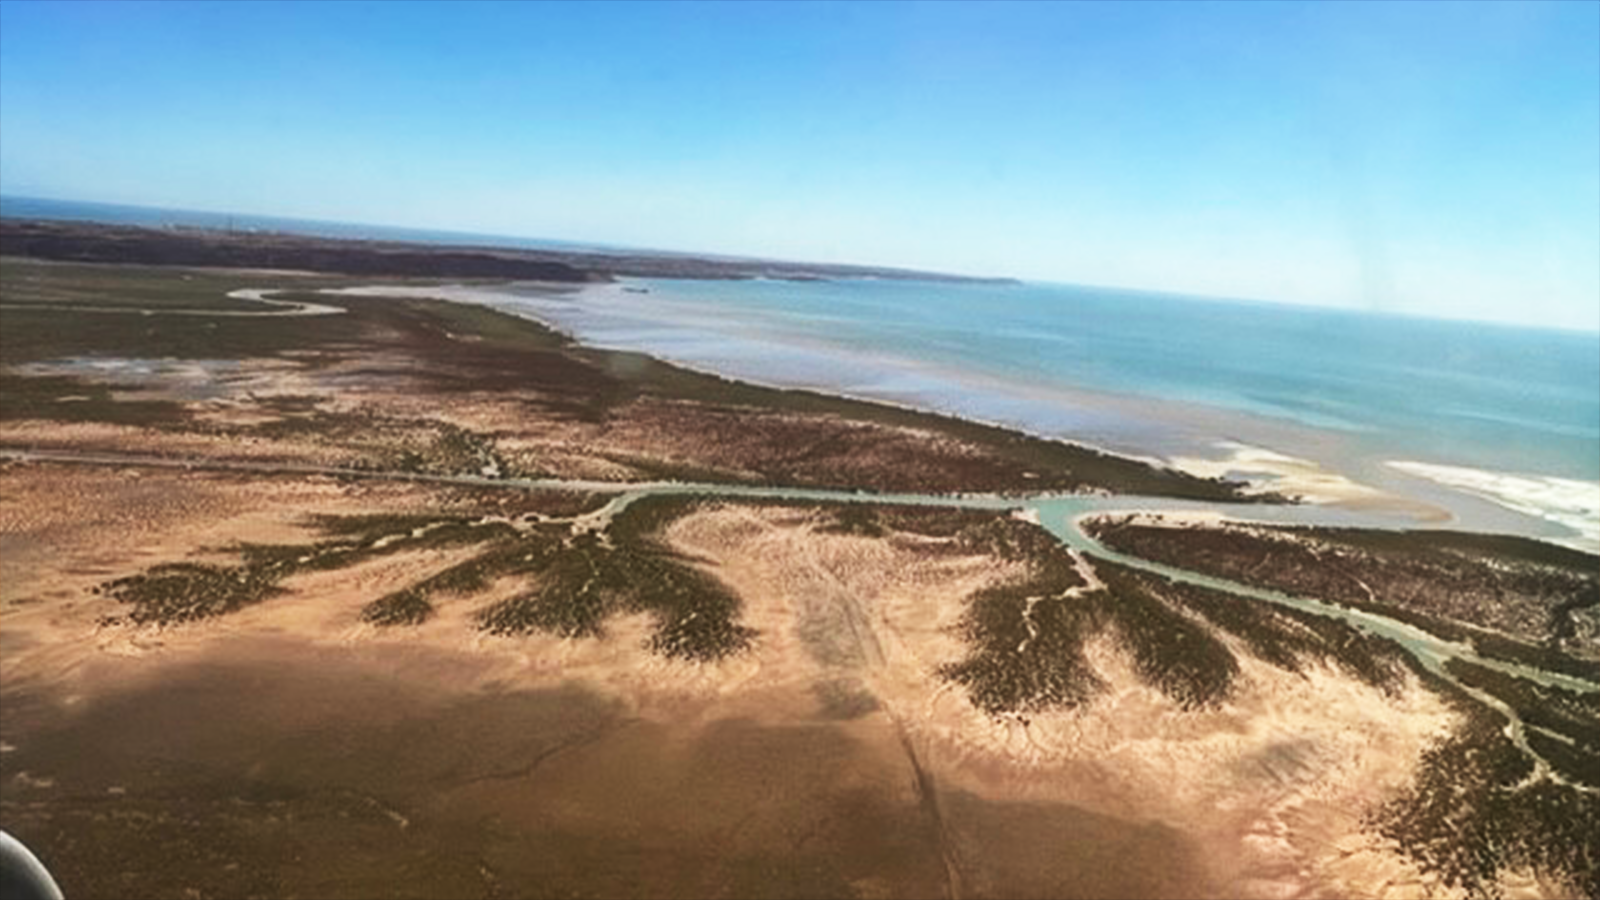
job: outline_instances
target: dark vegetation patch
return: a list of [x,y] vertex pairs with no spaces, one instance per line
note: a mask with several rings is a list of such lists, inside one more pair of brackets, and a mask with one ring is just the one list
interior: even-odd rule
[[[9,255],[0,260],[0,294],[7,305],[126,307],[133,310],[194,309],[242,312],[273,311],[282,307],[226,296],[232,290],[260,286],[263,275],[216,271],[190,270],[179,271],[159,266],[115,266],[63,264]],[[300,282],[272,276],[292,287]]]
[[531,575],[545,565],[560,540],[553,531],[539,531],[498,541],[486,546],[481,553],[395,592],[368,603],[361,611],[363,621],[382,626],[419,625],[431,618],[436,611],[430,599],[436,595],[468,595],[485,590],[498,578]]
[[932,517],[930,524],[967,552],[982,553],[1028,564],[1029,572],[1022,580],[981,590],[972,595],[957,628],[970,650],[963,660],[941,666],[937,674],[964,687],[972,704],[990,715],[1026,716],[1050,709],[1070,709],[1089,701],[1106,686],[1085,656],[1085,644],[1110,627],[1133,656],[1142,676],[1189,708],[1215,703],[1225,692],[1236,665],[1230,654],[1205,632],[1130,581],[1108,582],[1109,591],[1088,591],[1071,553],[1040,527],[991,513],[981,519],[972,516]]
[[501,486],[441,485],[437,495],[443,505],[493,513],[513,518],[524,517],[532,519],[573,517],[599,509],[613,498],[607,495],[561,490],[508,490]]
[[871,507],[864,504],[844,504],[835,509],[832,519],[818,528],[819,532],[829,534],[840,534],[873,538],[884,537],[887,531],[876,511]]
[[176,266],[278,269],[363,275],[444,278],[483,278],[569,282],[591,280],[590,273],[562,262],[526,258],[519,254],[477,250],[308,237],[286,234],[243,233],[0,219],[0,247],[6,254],[69,262],[128,263]]
[[1102,562],[1095,565],[1110,594],[1106,601],[1124,646],[1130,651],[1139,676],[1187,709],[1213,708],[1229,696],[1240,671],[1232,652],[1205,627],[1178,611],[1156,583],[1127,568]]
[[662,496],[639,497],[612,518],[606,533],[615,541],[645,547],[658,552],[670,552],[661,539],[662,531],[674,521],[702,508],[706,501],[694,496]]
[[298,572],[340,569],[384,555],[411,550],[490,541],[516,533],[507,524],[498,522],[480,523],[461,518],[437,519],[415,530],[410,527],[379,535],[359,529],[311,544],[285,545],[243,544],[235,548],[242,560],[234,565],[179,563],[157,565],[142,573],[109,581],[97,589],[132,608],[125,617],[133,623],[177,624],[229,614],[282,593],[281,581]]
[[1179,582],[1154,574],[1123,568],[1121,576],[1143,586],[1167,602],[1198,615],[1215,628],[1242,641],[1253,656],[1283,670],[1300,673],[1311,663],[1332,665],[1367,684],[1392,693],[1401,687],[1410,664],[1410,654],[1389,639],[1365,633],[1345,622],[1333,618]]
[[539,573],[538,584],[532,591],[495,604],[480,615],[481,628],[494,634],[517,634],[539,631],[570,637],[603,637],[605,621],[616,614],[651,613],[656,624],[648,648],[664,656],[695,661],[715,661],[746,648],[756,632],[735,623],[739,599],[713,577],[665,555],[625,544],[608,548],[593,534],[582,534],[563,545]]
[[[287,350],[344,349],[363,339],[368,323],[347,315],[234,317],[212,317],[192,315],[151,315],[107,313],[65,308],[58,309],[0,308],[5,327],[0,330],[0,361],[10,364],[77,357],[100,356],[148,359],[243,359],[273,357]],[[317,295],[284,295],[283,299],[345,306],[348,300]],[[0,302],[10,303],[7,294],[0,293]]]
[[958,628],[971,649],[965,659],[939,667],[938,675],[963,686],[974,706],[988,714],[1025,716],[1052,709],[1070,709],[1089,701],[1105,687],[1084,656],[1084,644],[1105,626],[1104,606],[1090,597],[1062,598],[1060,592],[1082,584],[1075,574],[1047,568],[1021,583],[988,588],[973,595]]
[[[297,277],[241,272],[196,273],[159,267],[20,263],[0,267],[0,306],[10,304],[0,336],[0,365],[111,355],[137,359],[253,359],[289,355],[311,370],[397,358],[409,360],[405,369],[365,371],[364,377],[393,382],[446,403],[457,393],[517,399],[530,413],[526,432],[536,432],[540,421],[583,422],[601,429],[579,452],[599,458],[615,458],[643,477],[931,492],[1101,489],[1219,500],[1240,500],[1237,484],[1193,476],[1084,448],[963,420],[803,391],[765,388],[674,367],[641,354],[580,347],[535,322],[480,306],[422,299],[318,295],[313,289],[349,282],[336,276]],[[17,303],[52,292],[80,297],[89,305],[196,306],[203,292],[222,305],[224,288],[287,286],[280,299],[338,305],[346,315],[241,318],[94,313],[84,310],[15,308]],[[311,407],[292,411],[285,420],[252,427],[181,421],[170,426],[266,438],[340,433],[359,426],[373,430],[372,443],[390,439],[381,408],[364,417],[333,416]],[[123,421],[172,413],[171,407],[113,409],[101,402],[62,412],[46,401],[8,406],[6,413],[76,420]],[[425,448],[398,445],[391,454],[368,454],[372,464],[430,469]],[[41,385],[7,392],[59,397],[62,385]],[[474,457],[471,445],[437,447],[442,455]]]
[[1045,566],[1051,571],[1050,582],[1076,586],[1082,585],[1082,577],[1077,573],[1073,556],[1063,544],[1042,527],[999,513],[979,513],[977,521],[960,529],[955,536],[958,545],[968,552],[986,554],[1011,562],[1035,561]]
[[363,621],[380,626],[413,626],[422,624],[434,615],[435,609],[428,599],[426,591],[415,588],[410,588],[384,596],[364,606],[360,614]]
[[1088,526],[1094,537],[1118,551],[1253,586],[1360,608],[1414,624],[1447,639],[1471,643],[1480,654],[1593,679],[1600,678],[1600,635],[1586,632],[1573,617],[1575,612],[1600,606],[1600,560],[1596,556],[1523,538],[1436,532],[1396,532],[1317,528],[1161,527],[1100,519]]
[[1188,709],[1212,706],[1225,698],[1237,673],[1237,661],[1216,639],[1116,566],[1096,562],[1095,569],[1106,580],[1107,590],[1082,591],[1085,585],[1069,552],[1056,542],[1035,542],[1032,532],[1049,535],[1026,523],[997,518],[974,538],[969,530],[957,534],[972,550],[1030,562],[1031,573],[1020,582],[985,589],[973,595],[958,628],[971,649],[965,660],[940,667],[939,675],[964,686],[975,706],[992,715],[1027,715],[1050,709],[1070,709],[1090,700],[1106,686],[1085,656],[1085,644],[1108,628],[1131,656],[1141,677]]
[[406,420],[384,419],[340,433],[338,429],[319,428],[321,422],[311,423],[322,439],[362,454],[352,465],[354,469],[414,473],[487,475],[506,477],[521,477],[530,473],[522,472],[497,451],[493,437],[474,432],[451,423],[433,420]]
[[1548,686],[1460,659],[1451,659],[1445,663],[1449,673],[1468,686],[1492,695],[1512,708],[1527,727],[1527,739],[1562,777],[1600,790],[1600,693],[1580,693],[1555,686]]
[[156,426],[176,424],[185,420],[188,416],[180,404],[172,401],[144,399],[133,400],[117,398],[112,386],[65,376],[23,376],[0,369],[0,421],[39,419],[67,422],[103,422],[134,426]]
[[8,218],[0,221],[0,247],[5,253],[86,262],[277,268],[347,272],[369,275],[569,281],[613,275],[646,278],[737,279],[761,278],[806,281],[864,277],[938,282],[1015,284],[1015,279],[965,276],[888,267],[724,257],[706,258],[685,254],[622,253],[484,246],[446,247],[436,244],[346,239],[290,234],[191,228],[153,228],[90,222]]
[[697,506],[698,500],[659,497],[637,500],[614,518],[605,540],[591,532],[565,537],[547,553],[536,574],[534,589],[495,604],[480,614],[480,627],[494,634],[515,634],[539,631],[570,637],[602,637],[606,620],[618,614],[650,613],[655,624],[647,647],[665,657],[705,662],[716,661],[747,648],[757,632],[737,623],[740,600],[722,581],[694,567],[659,543],[657,536],[663,525]]
[[245,566],[222,566],[187,563],[174,563],[154,566],[142,574],[117,579],[104,584],[101,589],[115,599],[133,607],[126,617],[134,623],[175,624],[224,615],[257,603],[282,592],[276,573],[270,570]]
[[1542,757],[1559,776],[1574,784],[1600,791],[1600,752],[1593,743],[1583,744],[1537,730],[1529,730],[1525,737],[1531,748]]
[[[1129,655],[1141,679],[1190,710],[1213,707],[1230,697],[1240,672],[1234,653],[1219,637],[1224,634],[1238,638],[1252,654],[1279,668],[1297,673],[1314,664],[1334,665],[1365,683],[1392,693],[1403,684],[1412,659],[1400,646],[1337,620],[1188,585],[1099,559],[1091,563],[1106,589],[1066,594],[1084,586],[1069,552],[1039,527],[991,514],[962,513],[955,516],[931,515],[923,522],[967,550],[1028,562],[1031,572],[1024,580],[975,593],[958,628],[971,649],[966,659],[940,668],[940,675],[965,686],[973,703],[988,713],[1022,715],[1053,708],[1070,709],[1092,698],[1104,685],[1082,654],[1086,643],[1101,632],[1110,632]],[[900,513],[915,522],[916,513]]]
[[776,501],[780,504],[822,510],[827,517],[817,529],[823,533],[883,537],[899,533],[946,540],[954,553],[990,555],[1009,562],[1053,560],[1065,566],[1080,583],[1071,558],[1059,541],[1042,528],[1011,516],[1007,510],[967,509],[919,505],[836,502],[832,503]]
[[[984,529],[994,528],[997,514],[991,511],[907,505],[887,505],[873,504],[868,506],[876,521],[893,530],[934,538],[949,538],[967,534],[965,541],[968,545],[973,543],[972,535],[982,534]],[[1032,530],[1028,529],[1027,536],[1018,535],[1017,540],[1033,540]]]
[[648,613],[655,624],[647,648],[665,657],[697,661],[716,661],[747,648],[757,632],[738,623],[740,600],[727,586],[662,545],[657,537],[662,526],[695,506],[693,499],[645,498],[616,516],[608,533],[573,532],[567,523],[534,524],[522,532],[508,522],[485,518],[423,514],[320,517],[313,521],[324,539],[310,544],[237,546],[240,562],[234,565],[167,564],[106,583],[100,590],[133,608],[125,618],[134,623],[176,624],[231,613],[282,593],[281,581],[298,572],[342,569],[373,558],[417,549],[475,545],[481,548],[473,556],[365,605],[361,620],[381,626],[417,626],[435,615],[434,595],[472,595],[509,576],[523,579],[527,589],[478,613],[479,628],[504,636],[539,631],[571,638],[603,637],[607,620],[616,615]]
[[1009,561],[1022,561],[1046,554],[1060,545],[1054,538],[1025,522],[1012,518],[1006,510],[970,509],[925,505],[879,503],[866,499],[862,502],[795,500],[778,497],[738,499],[740,505],[782,507],[817,513],[821,517],[815,529],[820,533],[892,539],[899,535],[936,539],[932,542],[918,542],[919,549],[927,553],[976,554],[993,555]]
[[1147,587],[1102,564],[1095,565],[1109,588],[1067,596],[1064,591],[1082,584],[1075,572],[1045,563],[1028,580],[987,589],[974,594],[958,627],[971,650],[964,660],[941,667],[938,674],[965,687],[973,704],[990,715],[1028,715],[1050,709],[1072,709],[1090,700],[1106,686],[1085,656],[1085,644],[1108,629],[1129,656],[1141,678],[1189,710],[1213,707],[1229,696],[1239,670],[1232,653],[1203,627],[1175,610]]
[[1474,898],[1499,898],[1498,876],[1512,869],[1530,869],[1562,882],[1579,896],[1600,896],[1600,797],[1545,778],[1522,786],[1534,764],[1505,734],[1506,718],[1446,680],[1418,671],[1464,717],[1464,724],[1424,752],[1415,784],[1371,814],[1369,824],[1427,871]]

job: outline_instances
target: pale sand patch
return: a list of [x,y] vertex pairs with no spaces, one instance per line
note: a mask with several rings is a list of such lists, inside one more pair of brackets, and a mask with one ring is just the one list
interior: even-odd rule
[[[68,679],[96,653],[143,654],[209,631],[213,623],[171,629],[100,626],[102,618],[126,614],[126,606],[91,590],[109,579],[137,573],[155,564],[184,561],[223,563],[237,561],[228,548],[240,543],[301,543],[316,539],[305,523],[317,514],[394,513],[438,507],[428,487],[402,483],[341,484],[331,479],[253,479],[228,474],[29,463],[0,469],[0,552],[5,567],[0,592],[0,681]],[[269,617],[251,621],[251,627],[282,628],[268,616],[275,600],[240,614]]]
[[[365,388],[359,376],[351,376],[346,387],[283,380],[276,390],[244,391],[186,405],[199,421],[234,427],[282,421],[287,417],[254,401],[275,396],[315,396],[318,410],[329,415],[360,414],[379,408],[385,415],[419,423],[446,424],[494,437],[495,452],[521,471],[577,480],[620,481],[640,478],[639,470],[597,454],[630,455],[637,449],[606,435],[602,426],[530,415],[525,404],[540,400],[531,391],[500,400],[464,394],[446,408],[430,405],[425,396]],[[27,450],[59,450],[86,453],[135,453],[180,459],[223,459],[253,462],[278,462],[335,467],[370,461],[371,452],[405,445],[403,435],[390,434],[368,446],[339,446],[316,434],[202,434],[106,423],[65,423],[48,420],[7,421],[0,436],[11,447]],[[140,392],[140,397],[164,396],[158,392]]]
[[[968,653],[955,629],[970,593],[1023,574],[1020,566],[953,552],[939,540],[902,535],[889,540],[818,533],[819,513],[797,508],[727,505],[707,507],[671,524],[666,540],[739,592],[742,623],[760,631],[751,652],[712,666],[662,660],[644,649],[652,623],[643,615],[608,621],[605,640],[485,636],[472,617],[492,601],[531,588],[526,582],[504,581],[479,596],[433,598],[439,614],[418,628],[379,629],[358,621],[361,605],[463,558],[473,550],[421,551],[289,579],[290,593],[222,619],[171,629],[94,628],[98,616],[119,610],[107,599],[76,597],[6,611],[0,636],[26,638],[4,656],[4,675],[57,683],[71,696],[109,689],[84,673],[93,660],[128,654],[150,678],[172,665],[269,637],[301,645],[335,646],[437,690],[460,693],[581,684],[614,699],[639,720],[695,727],[739,719],[781,729],[824,722],[860,738],[876,758],[909,749],[945,796],[1086,810],[1126,822],[1161,822],[1201,842],[1213,876],[1240,896],[1388,893],[1423,883],[1411,865],[1373,842],[1358,842],[1360,812],[1409,780],[1421,749],[1454,722],[1444,705],[1414,684],[1392,699],[1329,670],[1293,676],[1245,658],[1238,695],[1217,711],[1187,714],[1137,680],[1122,652],[1106,639],[1093,646],[1090,658],[1111,690],[1082,710],[1033,715],[1027,723],[986,717],[936,671]],[[117,472],[64,467],[30,484],[21,466],[0,483],[27,491],[28,502],[3,504],[9,534],[39,535],[56,528],[66,555],[30,565],[48,573],[120,546],[98,564],[119,574],[238,539],[302,540],[301,517],[310,510],[347,513],[398,510],[426,498],[428,489],[404,484],[362,495],[330,482],[278,480],[258,485],[178,473],[143,475],[148,494],[117,494]],[[107,523],[85,513],[100,506],[145,516],[147,536],[105,542]],[[823,687],[865,700],[839,717]],[[62,484],[72,484],[69,503],[47,503]]]
[[1136,511],[1101,510],[1076,516],[1074,520],[1078,527],[1097,520],[1117,520],[1140,526],[1178,528],[1227,526],[1233,528],[1253,530],[1251,525],[1233,520],[1228,512],[1206,510]]
[[1391,461],[1386,464],[1399,471],[1477,496],[1514,511],[1555,523],[1572,530],[1577,536],[1562,543],[1590,552],[1600,551],[1600,482],[1541,475],[1497,472],[1458,466],[1440,465],[1409,461]]
[[[1138,679],[1121,650],[1105,637],[1091,647],[1091,660],[1111,689],[1082,710],[1032,715],[1027,721],[995,720],[973,707],[962,690],[937,677],[938,666],[963,659],[968,650],[955,631],[970,592],[1021,573],[980,557],[922,558],[908,544],[814,533],[806,511],[729,507],[681,519],[670,533],[677,548],[721,560],[716,571],[746,598],[746,621],[763,628],[759,675],[742,686],[801,684],[849,670],[913,740],[942,787],[989,798],[1067,804],[1133,821],[1158,820],[1197,837],[1213,850],[1215,873],[1242,895],[1272,897],[1422,883],[1412,864],[1376,844],[1352,855],[1340,842],[1360,835],[1360,813],[1410,782],[1422,749],[1456,724],[1453,712],[1415,681],[1393,698],[1327,668],[1293,675],[1241,655],[1242,679],[1235,697],[1214,712],[1188,713]],[[822,608],[865,612],[862,644],[878,648],[853,658],[821,662],[799,626]]]
[[[977,792],[1063,802],[1132,819],[1157,819],[1189,833],[1217,851],[1211,857],[1217,875],[1246,896],[1275,896],[1348,889],[1347,871],[1363,872],[1367,861],[1322,871],[1336,857],[1335,840],[1360,832],[1360,813],[1411,781],[1420,752],[1455,723],[1453,715],[1435,696],[1414,683],[1397,698],[1389,698],[1336,672],[1315,669],[1303,678],[1242,657],[1243,682],[1234,699],[1213,712],[1184,712],[1160,693],[1140,683],[1120,649],[1105,637],[1090,647],[1090,659],[1110,690],[1081,710],[1030,716],[1027,723],[993,720],[972,707],[961,693],[931,679],[928,668],[899,668],[903,703],[921,693],[920,715],[907,721],[928,743],[931,763],[946,781]],[[1410,863],[1387,851],[1373,850],[1375,864],[1414,873]],[[929,651],[950,638],[923,633]]]
[[[323,351],[297,353],[293,358],[264,357],[182,360],[171,358],[120,357],[65,358],[27,363],[11,367],[17,373],[38,376],[66,376],[123,389],[114,394],[131,398],[189,400],[191,408],[201,411],[212,406],[246,403],[254,399],[288,396],[317,396],[348,405],[359,404],[361,397],[393,394],[397,399],[416,398],[404,389],[413,379],[405,373],[413,362],[401,354],[374,352],[356,360],[329,359]],[[316,357],[321,364],[314,367],[304,360]]]
[[224,459],[258,462],[289,462],[306,465],[341,466],[362,458],[358,452],[329,446],[312,440],[289,438],[265,438],[249,435],[206,435],[190,432],[176,433],[150,428],[99,423],[62,423],[46,420],[21,420],[6,423],[2,437],[9,446],[26,450],[63,450],[84,453],[133,453],[187,460]]
[[1211,478],[1244,475],[1252,482],[1244,492],[1249,495],[1274,492],[1297,497],[1306,502],[1369,511],[1391,511],[1405,514],[1419,521],[1442,522],[1451,519],[1448,511],[1426,503],[1388,493],[1327,470],[1314,461],[1285,455],[1268,449],[1225,440],[1216,444],[1228,454],[1220,459],[1197,457],[1176,457],[1169,461],[1173,467],[1198,477]]
[[959,610],[963,596],[1021,572],[1021,568],[974,556],[929,558],[915,543],[815,532],[818,515],[803,509],[728,506],[712,508],[678,520],[666,533],[674,548],[718,562],[708,570],[737,590],[744,603],[740,621],[761,632],[748,663],[735,661],[727,683],[746,690],[813,685],[841,679],[857,682],[881,697],[880,681],[891,666],[880,610],[896,596],[916,595],[938,608]]

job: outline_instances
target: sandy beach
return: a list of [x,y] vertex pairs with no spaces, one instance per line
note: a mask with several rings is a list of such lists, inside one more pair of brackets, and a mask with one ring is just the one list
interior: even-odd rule
[[[734,296],[714,284],[687,290],[644,280],[635,283],[592,285],[559,295],[511,286],[393,287],[393,291],[420,296],[431,290],[459,302],[476,303],[530,317],[587,343],[648,353],[687,368],[779,388],[802,388],[916,410],[936,411],[1210,477],[1229,477],[1249,481],[1252,491],[1298,497],[1310,503],[1394,514],[1397,520],[1540,537],[1593,552],[1600,549],[1600,480],[1521,475],[1467,467],[1398,462],[1367,443],[1363,427],[1339,422],[1321,423],[1129,391],[1115,391],[1040,377],[1003,376],[976,365],[982,360],[929,359],[885,335],[867,351],[823,330],[812,335],[778,311],[745,302],[731,307],[749,320],[732,319],[720,302]],[[377,295],[390,288],[373,286],[342,289],[353,294]],[[757,290],[782,290],[786,299],[799,288],[757,283]],[[840,327],[863,326],[846,316]],[[1524,482],[1532,487],[1501,490]]]
[[[478,637],[468,614],[498,590],[448,603],[426,626],[395,634],[360,623],[365,601],[460,559],[447,550],[405,554],[350,570],[295,579],[287,596],[218,621],[178,629],[103,627],[118,605],[87,590],[108,574],[237,539],[293,541],[307,513],[369,514],[438,506],[427,489],[259,479],[28,467],[6,471],[5,557],[20,575],[4,616],[8,814],[26,835],[36,809],[76,829],[113,829],[99,809],[154,813],[151,827],[93,832],[63,859],[84,895],[147,890],[178,877],[204,891],[366,892],[390,866],[412,867],[447,849],[461,862],[437,868],[413,886],[419,896],[476,896],[492,884],[646,896],[722,893],[1014,896],[1276,896],[1315,884],[1300,872],[1327,851],[1309,836],[1355,825],[1344,811],[1407,777],[1403,762],[1451,718],[1424,693],[1348,695],[1338,679],[1305,682],[1256,671],[1252,691],[1210,717],[1187,717],[1139,681],[1112,644],[1097,650],[1097,667],[1113,680],[1107,701],[1082,712],[1035,716],[1025,729],[988,719],[932,674],[963,654],[950,629],[966,595],[1012,577],[1014,569],[913,536],[892,540],[819,534],[817,515],[801,510],[716,505],[674,524],[666,535],[675,549],[706,564],[743,599],[742,621],[761,634],[753,654],[713,667],[659,661],[641,649],[642,620],[617,621],[602,640]],[[176,835],[202,852],[231,856],[230,842],[270,843],[303,862],[289,867],[252,849],[241,868],[207,873],[161,857]],[[93,497],[103,516],[137,502],[147,537],[107,547],[101,522],[61,497]],[[1294,778],[1263,778],[1255,760],[1272,757],[1289,737],[1316,754]],[[1364,864],[1319,862],[1341,877],[1400,863],[1374,849]],[[52,547],[48,564],[17,543],[30,537]],[[1295,807],[1294,836],[1274,816]],[[1223,798],[1235,814],[1219,819],[1211,812]],[[49,491],[51,507],[30,498],[28,490]],[[227,711],[251,709],[247,726]]]

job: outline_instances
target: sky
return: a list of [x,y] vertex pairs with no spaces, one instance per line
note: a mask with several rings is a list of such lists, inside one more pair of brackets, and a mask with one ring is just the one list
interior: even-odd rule
[[0,194],[313,218],[717,253],[876,264],[1600,331],[1600,2],[1244,3],[400,3],[0,2]]

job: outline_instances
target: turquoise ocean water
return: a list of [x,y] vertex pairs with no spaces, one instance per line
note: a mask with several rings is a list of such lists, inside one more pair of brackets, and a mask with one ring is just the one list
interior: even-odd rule
[[[1600,550],[1600,335],[1048,284],[993,285],[869,280],[822,282],[647,280],[564,299],[517,292],[487,292],[478,299],[538,317],[592,343],[646,351],[677,362],[770,384],[809,387],[943,411],[1165,461],[1236,458],[1241,444],[1310,462],[1326,473],[1449,511],[1465,527],[1531,534]],[[1271,477],[1241,461],[1238,475]]]
[[[806,348],[872,369],[878,356],[922,364],[938,374],[969,372],[1022,390],[1053,385],[1159,398],[1284,420],[1329,433],[1393,458],[1592,480],[1600,479],[1600,336],[1253,303],[1237,303],[1058,285],[960,285],[881,281],[813,282],[652,282],[649,307],[689,306],[703,314],[689,327],[674,327],[671,317],[619,310],[604,330],[612,341],[636,328],[630,343],[650,343],[677,356],[717,356],[717,340],[745,338]],[[877,379],[865,371],[857,388],[888,395],[896,390],[891,366]]]
[[[563,298],[503,290],[477,292],[476,299],[538,317],[591,342],[647,351],[672,360],[766,383],[813,387],[951,412],[1151,458],[1225,457],[1224,442],[1237,442],[1308,460],[1365,484],[1439,503],[1480,525],[1600,544],[1600,335],[1050,284],[965,284],[872,280],[821,282],[648,280]],[[325,235],[577,249],[556,242],[240,216],[233,225]],[[217,215],[2,198],[0,213],[150,224],[220,225]],[[1395,462],[1425,466],[1401,471]]]

